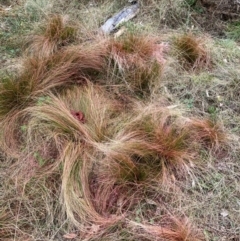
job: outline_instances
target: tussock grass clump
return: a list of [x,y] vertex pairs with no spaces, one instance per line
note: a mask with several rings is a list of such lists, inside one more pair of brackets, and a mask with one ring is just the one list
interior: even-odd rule
[[[139,198],[138,188],[152,180],[161,180],[172,171],[176,172],[187,165],[186,161],[190,159],[188,149],[182,142],[188,140],[177,127],[172,129],[170,127],[169,113],[165,113],[163,108],[153,108],[147,111],[147,107],[137,111],[138,117],[135,112],[129,116],[112,98],[105,98],[108,94],[99,89],[94,85],[90,84],[87,86],[77,87],[70,89],[58,96],[51,95],[36,106],[29,107],[25,110],[30,117],[27,129],[27,148],[29,157],[35,159],[35,163],[38,163],[36,173],[43,175],[49,174],[60,169],[63,176],[62,193],[67,214],[70,219],[77,225],[83,221],[87,224],[92,222],[106,224],[116,222],[120,218],[105,218],[112,214],[119,212],[119,200],[124,200],[120,210],[131,207],[132,200]],[[84,122],[75,117],[75,112],[80,112],[84,117]],[[54,147],[56,153],[52,155],[50,150]],[[84,231],[87,226],[81,226]],[[78,201],[81,196],[83,201]],[[122,112],[123,116],[118,115]],[[49,145],[52,140],[53,144]],[[38,155],[34,155],[37,151]]]
[[67,16],[56,15],[52,15],[46,19],[46,22],[40,28],[38,35],[33,35],[30,39],[28,45],[27,51],[30,55],[34,56],[45,57],[52,55],[61,48],[72,43],[76,40],[77,34],[77,26],[70,23]]
[[148,36],[134,35],[134,33],[128,33],[127,35],[121,38],[110,41],[110,57],[113,62],[113,72],[118,75],[121,81],[123,80],[128,87],[129,88],[134,91],[141,91],[139,92],[149,91],[151,87],[158,84],[158,81],[161,76],[163,66],[165,62],[164,55],[164,51],[166,51],[167,47],[166,45],[158,43],[156,38]]
[[189,148],[189,136],[186,130],[177,126],[176,127],[176,123],[171,123],[171,116],[166,117],[168,118],[164,118],[158,124],[155,128],[154,133],[154,144],[152,145],[152,149],[156,151],[160,156],[170,162],[172,161],[174,165],[180,163],[178,164],[184,163],[184,160],[188,160],[192,158]]
[[18,111],[24,108],[27,104],[30,98],[31,94],[33,90],[33,86],[31,84],[30,80],[26,79],[25,79],[18,81],[15,77],[11,76],[10,76],[3,79],[2,80],[0,84],[0,117],[2,120],[5,116],[18,110]]
[[25,120],[25,116],[23,112],[22,112],[25,108],[33,103],[33,98],[32,94],[34,90],[34,85],[31,81],[31,79],[19,78],[19,79],[15,76],[9,76],[1,80],[0,87],[0,123],[1,137],[0,142],[1,148],[11,156],[17,156],[22,142],[22,135],[21,126],[24,125]]
[[[93,172],[90,184],[92,196],[92,198],[98,211],[106,215],[110,213],[117,213],[122,209],[128,209],[131,205],[132,200],[137,197],[135,196],[137,189],[149,179],[153,178],[151,170],[147,165],[147,161],[144,159],[151,158],[146,148],[146,144],[144,140],[141,136],[137,136],[137,132],[127,133],[115,130],[115,136],[107,142],[96,145],[96,150],[98,154],[95,158],[95,164],[93,168]],[[119,206],[120,200],[122,200],[122,205]]]
[[188,135],[187,130],[177,125],[178,122],[176,116],[163,107],[158,107],[155,105],[147,105],[136,108],[136,105],[132,111],[134,113],[120,119],[119,126],[114,127],[113,135],[110,139],[103,143],[95,143],[95,147],[98,154],[95,158],[95,164],[90,185],[93,201],[97,209],[101,213],[115,212],[119,209],[119,202],[122,204],[120,208],[128,209],[132,206],[133,200],[140,200],[141,194],[137,191],[150,183],[159,182],[167,182],[172,181],[173,176],[184,178],[190,169],[189,163],[193,161],[195,153],[191,148],[191,140]]
[[18,147],[14,143],[22,134],[20,129],[21,125],[25,125],[24,121],[19,119],[26,119],[24,114],[22,112],[25,108],[36,105],[42,97],[44,98],[46,92],[51,91],[55,92],[63,90],[63,86],[78,85],[82,85],[87,83],[89,77],[92,81],[96,80],[100,73],[104,72],[106,64],[105,57],[107,51],[102,48],[93,49],[78,47],[67,49],[47,58],[43,58],[35,57],[27,58],[23,64],[23,68],[21,72],[18,76],[4,78],[0,86],[0,118],[3,121],[1,127],[3,135],[2,144],[6,150],[12,146]]
[[226,144],[227,140],[227,135],[224,131],[224,130],[219,123],[216,123],[216,122],[209,119],[191,119],[189,124],[187,124],[193,139],[199,143],[201,143],[204,147],[217,149],[223,145]]
[[[119,111],[118,106],[110,99],[106,98],[106,93],[99,87],[90,85],[66,90],[66,93],[62,93],[62,97],[50,94],[44,97],[44,99],[36,106],[30,107],[25,111],[30,115],[29,130],[29,140],[31,139],[32,131],[38,131],[39,126],[44,129],[52,131],[53,135],[56,134],[64,139],[74,141],[86,141],[89,143],[102,142],[105,138],[109,138],[111,134],[111,126],[113,123],[113,119]],[[77,117],[76,118],[76,113],[81,113],[84,119],[84,122]]]
[[162,226],[157,226],[138,223],[131,221],[130,220],[130,225],[138,229],[139,231],[139,228],[145,232],[147,232],[150,236],[156,240],[177,241],[204,241],[205,239],[203,235],[200,231],[193,227],[193,225],[186,219],[178,219],[175,217],[171,217],[164,220],[164,217],[163,219],[165,224]]
[[143,149],[145,153],[151,156],[150,161],[148,165],[152,167],[152,170],[158,170],[164,177],[164,173],[162,173],[166,168],[170,170],[175,168],[178,170],[182,168],[184,170],[188,163],[193,159],[194,155],[194,151],[190,147],[190,139],[188,131],[185,127],[180,125],[181,121],[176,113],[172,112],[167,108],[161,107],[154,104],[143,106],[141,105],[136,108],[136,112],[134,117],[126,128],[127,132],[131,127],[133,131],[134,130],[139,130],[142,142],[144,143],[142,147],[138,149]]
[[64,205],[65,210],[67,215],[70,220],[82,230],[86,231],[92,224],[105,225],[111,224],[115,222],[116,218],[107,217],[100,214],[96,209],[91,199],[91,195],[89,187],[89,176],[91,171],[92,165],[91,159],[89,159],[82,148],[80,148],[74,144],[69,143],[64,150],[62,154],[62,160],[64,163],[63,169],[62,190],[62,194]]
[[18,76],[4,78],[0,86],[1,97],[0,102],[1,109],[0,111],[0,115],[6,115],[9,111],[26,106],[29,101],[31,101],[34,96],[40,95],[44,92],[64,85],[82,83],[86,82],[86,78],[97,76],[99,73],[104,72],[106,51],[102,48],[96,47],[96,49],[89,49],[80,47],[76,47],[61,51],[53,56],[46,58],[31,57],[26,59],[23,64],[23,69]]
[[103,73],[106,66],[105,55],[106,57],[106,49],[105,51],[102,45],[89,48],[86,47],[78,46],[66,49],[67,50],[60,51],[54,55],[47,58],[28,58],[25,63],[25,69],[23,70],[23,74],[30,75],[28,78],[34,78],[34,82],[38,85],[38,91],[41,92],[45,91],[65,85],[70,84],[85,83],[87,79],[91,77],[92,82],[96,76],[97,77],[99,73]]
[[[119,108],[112,99],[106,98],[106,93],[100,88],[89,83],[89,86],[76,87],[68,90],[57,96],[50,93],[47,95],[37,98],[36,105],[25,108],[24,113],[28,118],[24,131],[23,148],[21,154],[15,162],[13,176],[22,182],[28,182],[34,177],[42,178],[47,177],[51,177],[60,172],[62,174],[61,181],[61,186],[63,202],[63,206],[67,216],[71,222],[79,227],[80,223],[80,229],[85,230],[95,223],[103,225],[115,222],[117,218],[107,218],[97,211],[95,206],[92,202],[91,193],[89,189],[89,184],[92,167],[95,162],[98,155],[95,146],[111,136],[111,125],[115,125],[113,119],[119,112]],[[84,115],[85,121],[79,120],[74,113],[80,112]],[[83,201],[78,201],[80,196]]]
[[199,38],[198,38],[191,33],[189,33],[178,37],[173,41],[174,45],[179,52],[180,58],[182,58],[184,62],[185,66],[185,67],[195,69],[207,68],[210,67],[210,63],[211,63],[209,54],[206,49],[206,48],[203,44],[203,40]]
[[[165,53],[167,45],[159,42],[159,38],[132,33],[128,33],[120,38],[115,38],[99,36],[79,45],[69,46],[77,40],[76,26],[68,22],[67,18],[60,15],[52,15],[46,21],[38,35],[33,36],[29,43],[22,69],[18,76],[5,78],[0,85],[0,99],[1,149],[5,152],[11,173],[10,178],[16,182],[16,193],[21,195],[20,200],[13,199],[0,215],[0,233],[6,237],[13,237],[11,223],[15,223],[16,228],[26,233],[33,233],[34,239],[55,239],[59,230],[78,230],[79,240],[107,240],[118,229],[126,229],[127,235],[135,240],[137,236],[147,240],[180,240],[199,241],[204,239],[186,220],[164,219],[162,214],[170,212],[164,207],[165,193],[160,192],[164,188],[171,192],[182,188],[174,189],[178,182],[188,181],[188,175],[192,173],[193,162],[198,150],[204,149],[219,148],[225,141],[224,133],[218,125],[207,120],[190,119],[186,124],[183,117],[170,108],[135,97],[140,93],[142,97],[151,96],[153,87],[158,87],[165,64]],[[176,39],[174,43],[187,67],[198,69],[209,66],[209,57],[200,40],[189,33]],[[136,205],[142,205],[147,207],[140,218]],[[183,1],[168,3],[174,8]],[[156,7],[158,2],[150,0]],[[194,191],[195,183],[189,188]],[[30,225],[25,224],[29,217]],[[19,231],[15,231],[15,239]],[[140,237],[139,230],[143,231]],[[155,219],[150,220],[149,215]],[[52,231],[52,225],[56,230]],[[3,232],[2,226],[6,228]]]

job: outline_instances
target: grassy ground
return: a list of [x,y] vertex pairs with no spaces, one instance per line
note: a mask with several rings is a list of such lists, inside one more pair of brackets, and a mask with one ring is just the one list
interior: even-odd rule
[[205,31],[196,20],[201,18],[202,7],[191,1],[139,0],[141,10],[137,17],[124,25],[124,32],[120,37],[104,36],[97,30],[107,18],[126,5],[126,1],[69,1],[25,0],[0,2],[0,76],[1,80],[0,87],[0,236],[2,240],[29,240],[108,240],[225,241],[240,241],[240,171],[239,164],[240,146],[239,142],[240,130],[239,64],[240,54],[238,23],[222,23],[227,34],[222,38]]

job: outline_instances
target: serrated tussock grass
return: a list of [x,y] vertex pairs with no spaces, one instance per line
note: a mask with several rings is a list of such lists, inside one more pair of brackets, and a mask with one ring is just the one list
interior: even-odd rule
[[33,91],[34,86],[32,85],[31,80],[27,79],[19,79],[19,80],[14,76],[8,76],[1,80],[0,87],[0,118],[3,119],[8,115],[12,115],[15,112],[19,111],[25,107],[29,101],[31,97],[31,94]]
[[23,63],[23,68],[19,75],[12,77],[10,76],[5,78],[1,81],[0,90],[1,95],[0,100],[1,111],[0,112],[1,115],[7,115],[10,111],[18,108],[21,109],[35,96],[40,95],[46,91],[50,90],[71,84],[84,84],[90,76],[92,81],[99,73],[104,72],[106,51],[102,48],[96,46],[96,49],[83,48],[80,46],[71,48],[61,51],[54,55],[47,58],[30,57],[25,59]]
[[164,159],[168,162],[174,165],[178,165],[179,163],[183,163],[192,159],[194,151],[188,148],[190,139],[189,136],[188,131],[185,127],[180,125],[181,121],[181,117],[177,115],[177,113],[172,112],[167,108],[158,105],[154,103],[153,104],[141,105],[135,108],[134,119],[133,117],[127,126],[126,124],[126,130],[129,131],[131,127],[134,130],[139,129],[139,133],[141,133],[141,137],[145,142],[145,148],[148,152],[154,156],[157,155],[160,159]]
[[211,64],[210,55],[208,51],[206,46],[204,44],[203,38],[197,37],[192,34],[193,33],[188,33],[175,38],[174,42],[173,40],[173,43],[179,53],[180,60],[184,62],[183,63],[184,67],[189,68],[195,70],[197,70],[205,68],[209,68]]
[[[38,194],[29,186],[39,182],[44,184],[39,190],[44,189],[43,199],[41,206],[45,213],[42,218],[35,213],[31,221],[33,225],[37,225],[37,220],[50,220],[49,224],[65,222],[81,231],[80,237],[92,240],[108,232],[120,221],[134,218],[133,212],[136,203],[143,199],[146,190],[156,190],[156,186],[166,185],[174,180],[186,180],[197,154],[196,143],[200,141],[200,146],[209,149],[220,146],[224,140],[224,135],[218,126],[208,121],[192,119],[184,124],[184,118],[168,108],[135,96],[140,92],[150,96],[152,86],[159,84],[165,61],[164,55],[168,47],[153,37],[129,34],[118,39],[99,37],[98,41],[71,46],[66,46],[75,40],[75,30],[65,24],[65,19],[56,15],[49,19],[42,35],[34,39],[24,62],[22,70],[18,76],[3,80],[0,86],[1,147],[8,156],[11,173],[10,177],[23,187],[22,194],[36,202],[32,207],[37,209]],[[126,228],[142,228],[146,237],[153,234],[152,238],[170,240],[203,240],[183,221],[173,220],[162,225],[147,225],[143,219],[141,223],[125,222]],[[194,37],[188,36],[178,40],[178,48],[186,52],[183,57],[193,69],[207,63],[208,57]],[[116,88],[123,85],[132,95],[123,103],[110,90],[112,84]],[[58,200],[54,202],[48,195],[49,191]],[[24,226],[18,228],[32,232],[32,228]],[[0,218],[7,224],[5,212]],[[49,227],[43,235],[50,232]],[[44,185],[50,186],[45,190]],[[35,51],[40,53],[34,55]]]
[[44,57],[48,57],[52,55],[58,51],[63,47],[72,43],[76,40],[77,36],[77,25],[70,22],[69,17],[56,14],[48,17],[43,25],[39,27],[38,33],[30,37],[28,41],[28,46],[26,50],[27,54],[33,56]]
[[89,187],[89,177],[91,170],[92,166],[92,162],[84,152],[84,150],[78,146],[74,144],[69,143],[63,151],[62,155],[62,159],[64,163],[63,169],[62,186],[62,196],[66,213],[69,219],[82,230],[86,231],[93,223],[96,224],[105,226],[106,225],[112,224],[117,221],[117,217],[107,217],[100,214],[96,209],[92,201],[91,197],[91,193]]
[[[162,171],[179,169],[175,167],[185,167],[185,160],[190,159],[187,147],[178,144],[179,140],[186,137],[178,136],[176,129],[171,132],[175,133],[170,136],[165,126],[172,124],[169,118],[170,114],[163,108],[158,109],[154,107],[146,112],[146,108],[138,109],[138,115],[125,113],[124,109],[120,109],[111,98],[105,98],[109,94],[96,86],[89,83],[89,85],[70,89],[58,96],[50,94],[35,106],[26,108],[25,112],[29,117],[26,129],[27,140],[25,149],[27,150],[25,161],[35,169],[35,176],[51,175],[57,171],[62,171],[62,197],[67,216],[76,225],[83,223],[104,223],[108,224],[114,222],[120,218],[105,218],[110,215],[118,212],[118,201],[121,197],[125,202],[124,207],[127,209],[131,207],[131,199],[141,198],[135,190],[152,180],[160,180],[168,174]],[[73,109],[84,114],[85,122],[78,120],[72,113]],[[123,117],[118,117],[122,110]],[[161,167],[167,162],[166,168]],[[19,162],[20,169],[23,163]],[[120,124],[115,124],[116,120]]]
[[[40,102],[37,106],[27,108],[26,111],[30,117],[28,132],[29,130],[29,137],[34,136],[32,132],[37,131],[38,126],[42,125],[40,128],[52,131],[53,135],[58,135],[61,139],[61,136],[67,140],[81,143],[81,141],[90,143],[103,141],[111,136],[111,124],[113,124],[113,118],[117,116],[119,109],[115,102],[107,98],[107,94],[100,86],[98,87],[90,84],[86,86],[74,87],[57,96],[52,94],[47,95],[44,100]],[[84,119],[84,122],[80,120],[76,117],[76,113],[81,113]]]
[[[1,127],[3,135],[2,143],[5,147],[6,151],[11,146],[18,146],[12,143],[21,136],[20,126],[25,125],[22,120],[25,116],[21,117],[22,113],[28,107],[35,106],[45,93],[49,91],[56,92],[60,91],[67,86],[76,85],[85,85],[90,77],[93,82],[97,79],[99,74],[105,71],[105,59],[106,51],[100,47],[96,49],[82,48],[82,46],[61,51],[55,55],[46,58],[32,57],[28,57],[24,62],[22,71],[16,76],[4,78],[0,84],[0,117],[2,121]],[[18,149],[17,147],[12,150]]]
[[[189,169],[189,164],[193,159],[195,152],[190,147],[190,139],[180,127],[170,127],[170,123],[172,124],[168,119],[171,115],[167,110],[161,107],[153,106],[146,106],[148,107],[135,110],[130,116],[131,118],[122,119],[119,124],[121,128],[117,127],[114,135],[107,141],[103,143],[95,143],[95,147],[99,153],[97,159],[93,175],[94,179],[91,188],[93,197],[98,206],[98,209],[102,212],[106,212],[106,208],[116,210],[118,197],[125,200],[125,204],[130,209],[131,203],[131,199],[140,198],[136,190],[142,186],[147,185],[148,182],[157,182],[170,181],[173,175],[186,174]],[[132,190],[131,193],[124,191],[128,194],[126,196],[122,190]],[[173,120],[176,116],[172,115]]]
[[137,222],[130,221],[130,225],[134,227],[139,231],[140,231],[140,229],[144,232],[148,233],[154,240],[178,241],[204,241],[205,239],[202,233],[194,227],[193,226],[191,222],[185,218],[183,219],[179,219],[175,217],[172,216],[166,220],[162,219],[165,221],[165,225],[160,226],[136,223]]
[[128,88],[133,91],[138,92],[149,92],[152,87],[157,85],[158,81],[161,76],[163,68],[165,62],[164,55],[167,49],[167,45],[160,43],[157,38],[148,36],[135,35],[134,33],[129,33],[125,36],[121,37],[117,39],[112,39],[109,44],[111,65],[113,69],[113,74],[118,75],[120,80],[125,82]]
[[86,82],[86,79],[90,79],[93,81],[99,74],[104,72],[106,67],[106,60],[105,62],[106,50],[100,45],[93,47],[84,47],[80,45],[78,46],[70,47],[64,50],[60,51],[54,55],[47,58],[41,58],[41,59],[33,57],[26,59],[24,73],[28,75],[30,74],[37,86],[38,91],[42,92],[55,88],[61,87],[61,85],[76,84],[82,84]]
[[210,119],[200,119],[192,118],[188,124],[189,131],[194,139],[205,148],[212,148],[216,150],[223,146],[227,143],[227,134],[224,130],[220,123],[217,122]]

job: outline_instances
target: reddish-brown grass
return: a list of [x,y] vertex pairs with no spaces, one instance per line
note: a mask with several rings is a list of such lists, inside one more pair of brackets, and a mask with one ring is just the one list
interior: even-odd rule
[[187,219],[183,219],[181,220],[174,217],[170,217],[167,221],[165,217],[165,224],[162,226],[155,226],[140,224],[141,223],[129,222],[136,227],[140,227],[151,236],[155,239],[157,240],[176,241],[203,241],[205,240],[203,235],[199,230],[195,229],[192,225]]
[[191,119],[189,123],[187,124],[188,126],[189,131],[191,134],[191,138],[195,141],[202,144],[204,147],[209,148],[213,148],[218,149],[222,144],[226,143],[227,139],[227,135],[224,131],[222,126],[220,124],[213,121],[209,119],[198,119],[194,118],[196,119]]
[[207,52],[206,48],[203,43],[203,40],[194,36],[192,33],[188,33],[176,38],[174,42],[174,44],[179,52],[180,56],[184,61],[185,67],[189,67],[193,69],[200,69],[205,67],[206,68],[210,67],[211,62],[210,59],[209,53]]
[[26,116],[20,118],[22,111],[29,106],[34,106],[38,101],[40,96],[44,96],[47,91],[51,91],[55,92],[68,86],[74,84],[86,84],[89,77],[93,82],[100,73],[104,72],[106,68],[106,63],[105,58],[106,54],[106,50],[102,46],[94,48],[88,48],[76,47],[67,49],[47,58],[32,57],[25,60],[21,73],[17,76],[6,78],[0,85],[0,118],[3,122],[1,124],[3,139],[2,144],[6,150],[12,146],[14,152],[19,144],[22,134],[20,129],[21,125],[25,125],[22,119]]
[[28,58],[24,64],[25,68],[23,71],[23,76],[29,79],[33,79],[35,84],[37,85],[37,91],[45,91],[54,88],[73,83],[84,83],[90,78],[93,82],[95,77],[97,77],[99,73],[103,73],[106,68],[106,63],[105,59],[106,55],[106,51],[101,44],[90,48],[83,48],[82,46],[78,46],[66,49],[67,50],[60,51],[54,55],[44,59],[34,58]]
[[158,153],[159,157],[164,159],[173,164],[180,164],[186,160],[191,159],[191,157],[188,146],[188,142],[189,138],[188,134],[185,129],[178,128],[173,124],[175,123],[169,124],[171,123],[167,123],[167,120],[163,120],[165,121],[159,123],[159,124],[154,131],[154,142],[152,146],[152,149]]
[[32,56],[45,57],[52,55],[62,47],[67,45],[71,43],[76,40],[77,32],[77,26],[70,23],[68,17],[55,14],[51,16],[46,19],[45,23],[40,27],[39,34],[31,36],[29,40],[28,47],[26,52]]
[[116,39],[112,39],[109,45],[110,52],[110,56],[113,62],[114,71],[118,74],[120,74],[121,78],[125,79],[127,85],[134,90],[141,90],[139,91],[149,90],[149,89],[161,75],[163,66],[165,62],[164,55],[164,51],[167,51],[167,46],[163,44],[159,44],[157,39],[152,37],[130,34],[128,34],[122,38]]

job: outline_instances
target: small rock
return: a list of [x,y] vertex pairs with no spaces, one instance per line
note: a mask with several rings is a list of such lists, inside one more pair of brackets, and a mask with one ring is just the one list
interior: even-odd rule
[[222,210],[222,212],[220,213],[223,217],[227,217],[229,214],[230,213],[226,210]]

